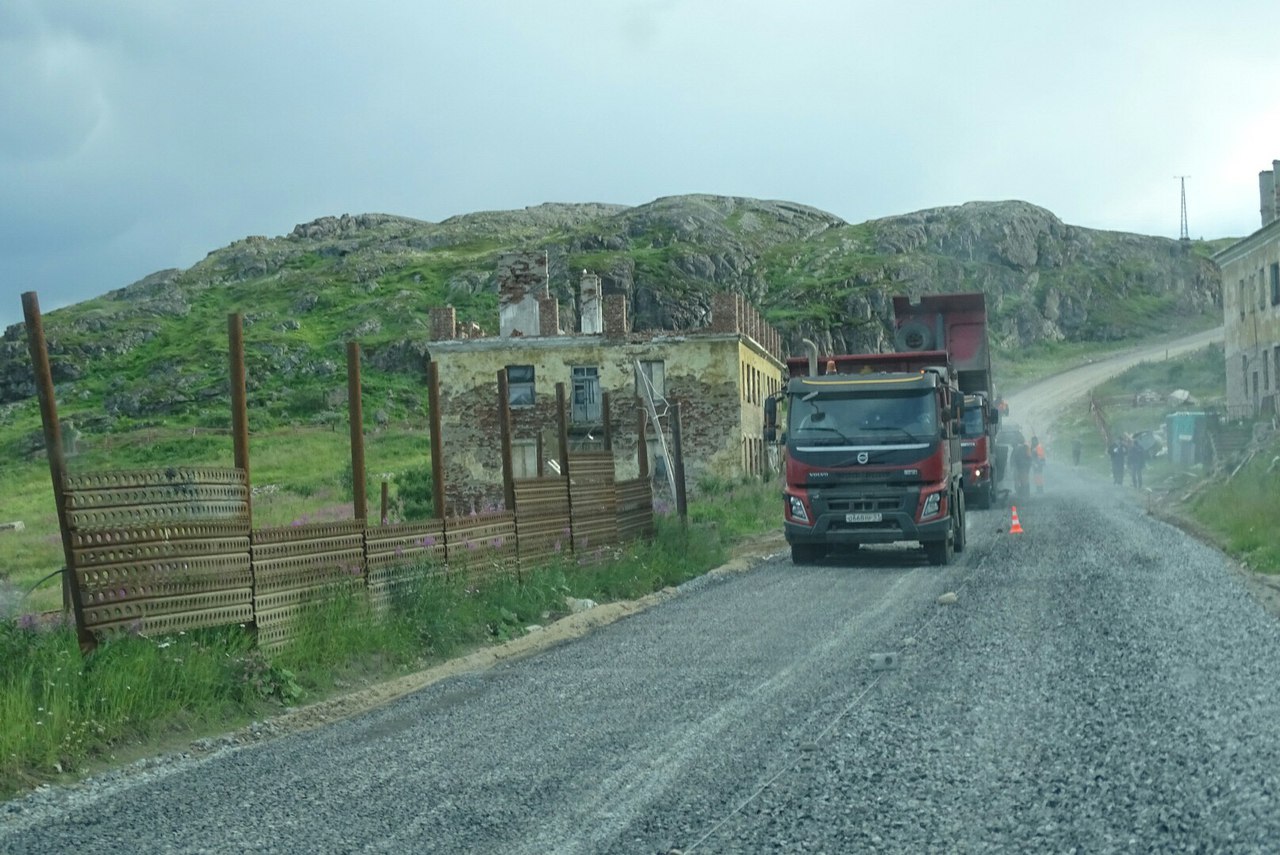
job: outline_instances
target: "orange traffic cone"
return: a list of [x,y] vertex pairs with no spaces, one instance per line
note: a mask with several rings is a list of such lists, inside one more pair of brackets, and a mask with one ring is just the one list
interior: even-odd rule
[[1016,506],[1012,506],[1012,520],[1009,532],[1011,534],[1019,534],[1024,533],[1020,523]]

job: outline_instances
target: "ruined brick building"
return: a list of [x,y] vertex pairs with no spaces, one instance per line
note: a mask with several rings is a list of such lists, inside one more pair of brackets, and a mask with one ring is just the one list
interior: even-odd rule
[[[580,330],[561,330],[559,304],[549,293],[545,253],[503,258],[499,273],[499,336],[462,338],[452,307],[432,310],[429,358],[439,370],[447,504],[462,508],[490,503],[502,493],[501,450],[497,402],[497,373],[506,371],[513,424],[513,456],[516,478],[536,475],[541,435],[544,465],[557,457],[556,383],[566,384],[571,449],[603,448],[603,392],[610,393],[610,416],[617,478],[634,478],[638,474],[637,425],[646,384],[661,411],[664,402],[680,402],[686,477],[691,490],[706,475],[734,478],[761,472],[765,449],[762,439],[764,398],[782,387],[784,368],[781,338],[739,294],[723,293],[713,295],[710,327],[686,331],[631,331],[624,295],[603,295],[599,277],[584,271],[579,290]],[[661,474],[664,465],[650,441],[650,472]]]

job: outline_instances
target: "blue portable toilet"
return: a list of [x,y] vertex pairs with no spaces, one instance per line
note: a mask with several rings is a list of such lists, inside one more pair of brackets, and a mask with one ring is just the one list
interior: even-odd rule
[[1166,417],[1166,430],[1169,452],[1169,459],[1172,465],[1183,468],[1208,461],[1207,432],[1207,423],[1206,414],[1202,412],[1183,412],[1170,413]]

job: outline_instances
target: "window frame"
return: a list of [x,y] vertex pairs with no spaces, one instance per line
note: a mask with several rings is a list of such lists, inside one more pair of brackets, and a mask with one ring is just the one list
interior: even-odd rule
[[[531,364],[510,364],[505,366],[508,385],[508,406],[514,409],[530,409],[536,405],[536,367]],[[528,369],[528,380],[516,380],[512,377],[513,369]],[[518,394],[522,400],[517,401]]]

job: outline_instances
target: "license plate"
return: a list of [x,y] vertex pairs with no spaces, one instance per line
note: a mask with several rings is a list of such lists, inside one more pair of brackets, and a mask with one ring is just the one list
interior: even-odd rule
[[846,522],[851,523],[864,523],[881,522],[883,517],[882,513],[876,512],[874,513],[850,513],[846,515]]

